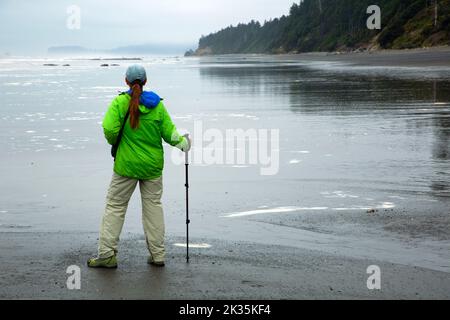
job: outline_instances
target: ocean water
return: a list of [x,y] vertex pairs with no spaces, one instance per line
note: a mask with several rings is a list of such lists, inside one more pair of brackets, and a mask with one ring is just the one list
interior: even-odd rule
[[[191,155],[191,210],[198,235],[205,229],[219,231],[226,223],[224,218],[245,220],[260,217],[327,212],[365,212],[371,209],[386,209],[440,213],[448,212],[450,201],[450,69],[438,68],[352,67],[344,64],[255,55],[205,58],[148,57],[139,62],[147,68],[149,80],[148,88],[162,96],[174,122],[182,132],[189,132],[195,141]],[[105,61],[81,59],[63,59],[9,58],[0,60],[0,137],[1,156],[0,230],[68,230],[91,231],[98,229],[107,188],[112,171],[112,160],[101,130],[102,118],[111,100],[120,92],[126,90],[124,83],[125,68],[133,61]],[[168,232],[181,234],[184,229],[184,168],[181,152],[167,146],[164,199]],[[228,130],[240,130],[257,133],[256,140],[265,142],[260,132],[277,132],[277,141],[267,141],[264,157],[277,169],[273,175],[261,175],[261,169],[267,164],[226,160]],[[126,224],[127,231],[141,231],[139,199],[137,192],[131,202]],[[233,150],[238,154],[249,151],[234,145]],[[212,153],[217,161],[213,163],[207,160]],[[101,68],[102,63],[119,65]]]

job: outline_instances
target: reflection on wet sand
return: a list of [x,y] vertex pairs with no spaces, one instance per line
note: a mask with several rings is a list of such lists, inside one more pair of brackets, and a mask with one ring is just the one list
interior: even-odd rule
[[434,135],[432,151],[433,165],[435,171],[435,175],[431,182],[430,186],[431,188],[437,196],[450,197],[450,173],[448,164],[450,160],[450,113],[447,109],[446,111],[436,112],[433,117],[434,125]]
[[[219,60],[207,58],[200,61],[199,73],[202,78],[217,83],[228,95],[249,96],[268,103],[255,106],[258,110],[292,111],[290,121],[309,121],[314,123],[314,132],[298,132],[298,134],[314,135],[317,145],[328,145],[327,141],[338,139],[335,145],[339,152],[323,151],[327,155],[334,155],[336,171],[345,165],[348,170],[335,180],[343,182],[350,177],[373,186],[380,177],[384,178],[384,187],[393,181],[403,186],[402,190],[439,197],[448,197],[450,164],[449,160],[450,112],[450,82],[447,75],[443,77],[434,70],[404,68],[396,70],[387,68],[385,73],[381,68],[354,69],[348,67],[316,68],[301,61],[278,61],[270,58],[248,57],[244,60],[232,57]],[[351,154],[351,165],[345,158]],[[384,189],[380,181],[379,190]],[[296,159],[299,164],[303,159]]]

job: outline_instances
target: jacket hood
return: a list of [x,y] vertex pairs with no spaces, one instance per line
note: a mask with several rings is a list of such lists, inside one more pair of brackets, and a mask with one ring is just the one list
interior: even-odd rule
[[[143,91],[140,98],[140,104],[145,106],[147,109],[151,109],[155,108],[159,104],[162,99],[155,93],[150,91]],[[131,95],[132,91],[133,90],[130,90],[126,92],[127,94]]]

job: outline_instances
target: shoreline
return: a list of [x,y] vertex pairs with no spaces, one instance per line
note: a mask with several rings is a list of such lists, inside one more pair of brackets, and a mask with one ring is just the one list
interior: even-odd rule
[[[104,207],[104,198],[112,172],[109,152],[98,126],[111,91],[116,89],[114,81],[88,92],[86,86],[93,87],[104,80],[122,77],[119,69],[104,70],[99,77],[90,67],[99,68],[96,62],[82,62],[82,71],[95,77],[88,81],[74,68],[46,80],[53,82],[52,86],[39,87],[43,67],[30,68],[33,78],[7,83],[9,98],[6,104],[15,116],[3,118],[5,127],[16,135],[17,141],[5,142],[3,206],[0,210],[0,248],[1,252],[0,299],[108,299],[217,299],[346,299],[450,299],[450,233],[448,162],[448,68],[412,68],[412,79],[421,79],[428,70],[429,77],[417,83],[400,80],[398,86],[385,75],[402,76],[406,70],[383,68],[352,68],[350,64],[416,63],[420,66],[448,62],[448,48],[438,51],[389,53],[368,55],[363,53],[329,56],[317,53],[285,57],[245,56],[189,62],[182,74],[178,64],[153,69],[154,75],[167,88],[174,88],[166,95],[173,98],[178,123],[184,125],[197,118],[206,121],[220,120],[219,129],[226,129],[230,126],[253,126],[251,119],[257,118],[256,127],[278,128],[298,134],[280,145],[280,171],[278,176],[267,178],[258,175],[255,168],[192,165],[191,224],[191,242],[212,246],[192,249],[191,265],[185,264],[185,249],[174,245],[185,242],[184,169],[171,161],[166,162],[164,199],[167,241],[167,269],[157,271],[146,264],[147,254],[142,229],[139,196],[130,202],[119,255],[119,270],[110,271],[86,269],[86,259],[95,254],[100,220]],[[80,89],[65,97],[73,102],[55,109],[53,98],[67,94],[64,85],[43,100],[44,105],[31,115],[27,105],[60,80],[75,81],[72,86]],[[82,274],[82,291],[68,291],[66,268],[71,265],[80,266]],[[382,269],[382,291],[368,291],[366,270],[372,264]],[[194,97],[200,97],[197,110],[184,108],[185,96],[180,89],[188,81]],[[21,86],[32,80],[41,91],[23,90]],[[433,100],[433,84],[428,80],[441,71]],[[23,98],[23,108],[15,106],[22,91],[33,95]],[[338,74],[348,70],[358,71],[347,79]],[[230,95],[240,100],[230,111]],[[402,93],[385,98],[395,88]],[[371,113],[376,106],[381,106],[379,112]],[[340,110],[334,108],[344,101]],[[370,79],[359,76],[367,73]]]
[[436,47],[407,49],[389,49],[355,52],[316,52],[294,53],[272,54],[233,54],[213,55],[191,56],[197,58],[206,58],[240,56],[265,56],[272,57],[276,59],[290,59],[316,61],[344,62],[362,66],[379,66],[430,67],[436,67],[441,66],[450,67],[450,46],[440,46]]

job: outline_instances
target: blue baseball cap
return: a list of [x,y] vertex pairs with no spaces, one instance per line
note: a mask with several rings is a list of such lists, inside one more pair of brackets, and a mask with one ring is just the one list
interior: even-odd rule
[[137,80],[141,81],[142,83],[146,81],[147,79],[146,72],[143,66],[136,64],[128,67],[126,73],[126,78],[130,84]]

